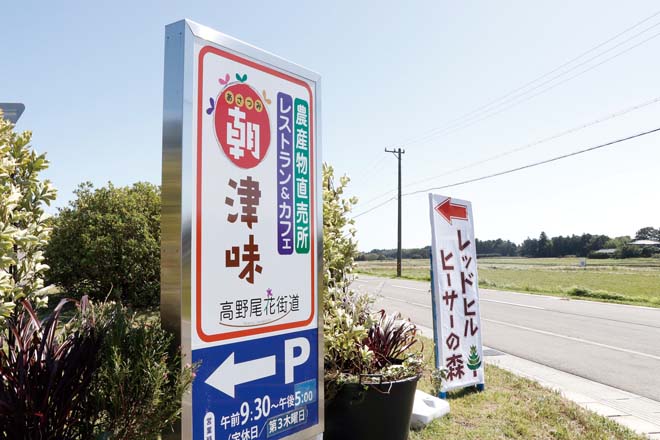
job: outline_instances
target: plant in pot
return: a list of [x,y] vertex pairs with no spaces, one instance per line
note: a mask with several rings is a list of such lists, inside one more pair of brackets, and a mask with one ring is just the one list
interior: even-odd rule
[[383,311],[373,313],[370,308],[372,301],[369,296],[355,292],[330,289],[326,297],[324,314],[325,362],[325,440],[378,439],[405,440],[408,436],[411,415],[416,387],[423,368],[422,352],[412,349],[418,342],[416,326],[409,321],[402,319],[400,314],[388,314]]

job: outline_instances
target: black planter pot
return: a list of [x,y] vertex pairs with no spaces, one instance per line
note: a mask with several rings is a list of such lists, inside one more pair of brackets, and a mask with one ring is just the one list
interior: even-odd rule
[[325,401],[325,425],[324,440],[407,440],[416,387],[419,377],[413,377],[400,381],[366,385],[354,384],[344,385],[334,397]]

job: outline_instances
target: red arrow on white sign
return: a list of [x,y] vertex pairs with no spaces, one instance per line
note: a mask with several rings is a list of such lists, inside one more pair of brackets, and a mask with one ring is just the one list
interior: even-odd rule
[[448,198],[434,208],[448,223],[452,224],[452,219],[468,220],[467,207],[463,205],[451,203],[451,198]]

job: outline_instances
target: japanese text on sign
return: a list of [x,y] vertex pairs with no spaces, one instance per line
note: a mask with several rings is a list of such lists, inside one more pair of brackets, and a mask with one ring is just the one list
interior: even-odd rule
[[206,45],[200,52],[199,65],[200,78],[198,118],[199,135],[197,157],[195,245],[197,336],[208,342],[307,326],[316,317],[315,298],[315,215],[314,204],[316,189],[314,185],[315,159],[313,91],[306,82]]
[[430,195],[431,220],[433,237],[432,248],[432,262],[434,306],[437,366],[446,368],[447,380],[443,385],[443,391],[465,386],[483,383],[483,360],[480,326],[476,250],[473,227],[471,205],[467,202],[436,195]]
[[293,219],[294,211],[293,206],[294,202],[293,185],[293,105],[291,96],[281,92],[277,94],[277,162],[278,168],[277,173],[278,233],[278,252],[283,255],[293,254],[294,239],[293,241],[294,231]]
[[295,99],[294,105],[295,109],[295,190],[295,244],[296,252],[302,254],[309,253],[310,245],[310,207],[309,186],[310,182],[309,147],[309,131],[308,106],[307,102],[301,99]]
[[[261,273],[263,269],[260,264],[259,245],[254,242],[254,234],[249,234],[247,243],[242,246],[242,251],[240,246],[233,246],[225,252],[225,267],[230,268],[239,268],[243,263],[243,267],[238,276],[250,284],[254,284],[255,273]],[[236,181],[229,179],[228,186],[236,191],[238,195],[241,207],[240,222],[245,223],[248,228],[252,229],[253,224],[258,222],[257,208],[261,194],[259,187],[259,182],[253,180],[250,175],[240,181],[239,187]],[[230,223],[235,223],[239,217],[239,213],[229,213],[226,220]],[[234,199],[230,197],[226,197],[224,203],[231,207],[234,207]]]

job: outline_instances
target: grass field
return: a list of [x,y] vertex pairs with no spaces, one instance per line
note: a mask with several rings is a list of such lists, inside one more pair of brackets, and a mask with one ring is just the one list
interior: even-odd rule
[[[604,301],[660,307],[660,259],[654,258],[587,260],[586,267],[579,267],[580,258],[486,258],[478,260],[479,285],[486,288],[575,297]],[[357,272],[362,273],[390,277],[396,276],[396,261],[384,261],[358,262]],[[429,260],[410,260],[403,260],[403,277],[412,279],[430,280]]]
[[[435,420],[423,430],[411,432],[409,440],[426,440],[445,439],[452,440],[475,439],[483,440],[506,439],[644,439],[642,437],[608,419],[583,409],[562,397],[556,392],[544,388],[532,381],[518,377],[497,367],[486,365],[486,391],[479,393],[470,388],[448,394],[451,411],[448,416]],[[433,342],[429,339],[424,339],[426,360],[430,368],[433,361]],[[430,393],[432,388],[429,379],[422,379],[417,388]]]

